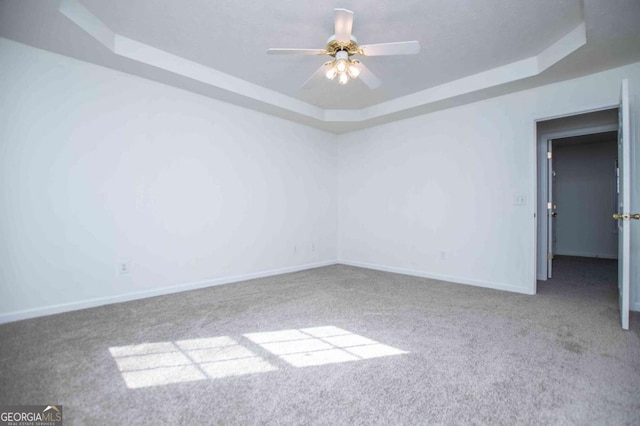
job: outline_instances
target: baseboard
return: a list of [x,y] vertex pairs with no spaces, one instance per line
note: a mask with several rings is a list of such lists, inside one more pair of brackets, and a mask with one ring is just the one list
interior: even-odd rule
[[530,290],[510,285],[471,279],[467,279],[459,277],[438,274],[390,266],[375,264],[344,259],[339,259],[337,263],[340,264],[376,270],[401,274],[433,279],[455,283],[505,291],[530,295],[533,294]]
[[16,311],[0,315],[0,324],[66,312],[90,308],[116,303],[131,301],[145,298],[166,295],[180,292],[227,284],[305,270],[337,264],[337,259],[320,262],[281,268],[246,274],[238,275],[176,285],[155,289],[129,293],[120,295],[96,298],[74,302]]
[[562,256],[567,256],[584,257],[593,258],[612,259],[616,259],[618,258],[617,254],[604,254],[598,253],[580,252],[576,252],[571,251],[567,252],[557,252],[553,255]]

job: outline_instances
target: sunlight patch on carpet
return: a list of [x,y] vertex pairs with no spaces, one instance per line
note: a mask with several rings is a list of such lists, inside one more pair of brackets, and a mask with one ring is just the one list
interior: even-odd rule
[[381,357],[404,354],[408,352],[389,346],[334,326],[325,326],[292,330],[285,330],[276,332],[254,333],[244,334],[247,338],[291,365],[297,367],[304,367],[338,363]]
[[[265,358],[270,358],[278,363],[278,359],[294,367],[306,367],[340,363],[404,354],[409,353],[334,326],[317,327],[242,334],[246,340],[244,344],[229,336],[190,339],[171,342],[146,343],[135,345],[111,347],[109,351],[127,387],[132,389],[237,376],[275,371],[279,369]],[[251,347],[265,355],[256,354]]]
[[273,371],[278,369],[242,345],[232,338],[227,336],[210,338],[192,339],[173,342],[148,343],[144,344],[109,348],[110,352],[128,388],[133,389],[137,388],[212,379]]

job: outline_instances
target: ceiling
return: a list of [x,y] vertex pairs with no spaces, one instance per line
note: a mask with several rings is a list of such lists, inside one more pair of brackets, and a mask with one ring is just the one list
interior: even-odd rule
[[[259,2],[251,0],[228,2],[205,0],[0,0],[0,36],[44,49],[164,83],[333,132],[340,133],[569,78],[640,61],[640,0],[494,0],[330,1],[320,0],[309,2],[286,0]],[[266,56],[269,47],[323,48],[333,32],[333,9],[339,7],[354,10],[353,33],[361,44],[418,40],[422,48],[419,55],[360,58],[384,83],[380,89],[370,90],[357,79],[344,86],[325,79],[310,90],[300,88],[310,75],[328,58],[324,56]]]

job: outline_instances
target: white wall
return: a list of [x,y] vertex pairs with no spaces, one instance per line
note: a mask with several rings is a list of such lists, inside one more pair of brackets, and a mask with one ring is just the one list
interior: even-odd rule
[[615,200],[616,186],[616,176],[615,161],[617,157],[617,141],[613,140],[590,143],[578,143],[566,144],[559,140],[554,142],[553,157],[553,166],[556,173],[553,193],[558,215],[554,220],[555,242],[554,254],[589,257],[617,258],[618,235],[616,222],[611,215],[617,211]]
[[[337,254],[336,192],[338,147],[333,135],[143,79],[0,39],[0,322],[98,304],[173,291],[179,285],[191,288],[334,262]],[[116,273],[120,259],[130,259],[133,268],[128,276]]]
[[[535,292],[536,133],[535,120],[555,117],[617,105],[621,80],[629,77],[633,100],[640,94],[640,63],[629,66],[405,120],[340,136],[339,253],[341,262],[527,293]],[[637,287],[638,271],[634,268],[633,308],[640,309]],[[637,256],[639,244],[638,225],[634,223],[632,250]],[[526,205],[515,205],[515,196],[526,196]],[[635,193],[635,209],[640,194]]]
[[[630,77],[632,107],[637,111],[640,88],[640,64],[446,110],[345,135],[336,136],[118,72],[0,39],[0,322],[47,313],[212,284],[333,262],[337,252],[342,262],[527,293],[535,292],[535,120],[616,105],[621,78]],[[637,261],[633,268],[632,308],[640,309]],[[632,259],[640,256],[640,228],[632,222]],[[124,258],[132,260],[133,268],[130,275],[117,275],[117,263]],[[635,187],[633,210],[639,211],[640,186]],[[633,126],[636,141],[640,140],[635,112]],[[526,205],[515,205],[515,196],[525,196]],[[640,151],[633,147],[633,156],[638,164]]]

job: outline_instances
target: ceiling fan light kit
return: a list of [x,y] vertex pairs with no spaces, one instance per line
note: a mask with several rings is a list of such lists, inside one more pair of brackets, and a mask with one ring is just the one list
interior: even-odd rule
[[329,80],[333,80],[337,75],[339,84],[346,84],[350,79],[356,79],[360,73],[360,62],[356,60],[351,60],[346,51],[338,51],[335,56],[336,60],[325,63],[323,67],[326,68],[325,75]]
[[351,33],[353,22],[353,12],[345,9],[334,9],[335,18],[334,23],[335,34],[329,38],[324,49],[299,49],[277,48],[268,49],[267,54],[292,54],[315,55],[326,55],[333,56],[333,60],[325,63],[304,83],[303,88],[310,88],[315,84],[320,76],[324,75],[327,79],[333,80],[338,76],[338,83],[342,85],[347,84],[350,79],[356,79],[360,77],[361,81],[371,89],[380,88],[381,82],[362,62],[351,58],[357,54],[363,56],[379,56],[417,54],[420,49],[419,41],[398,42],[359,46],[357,40]]

